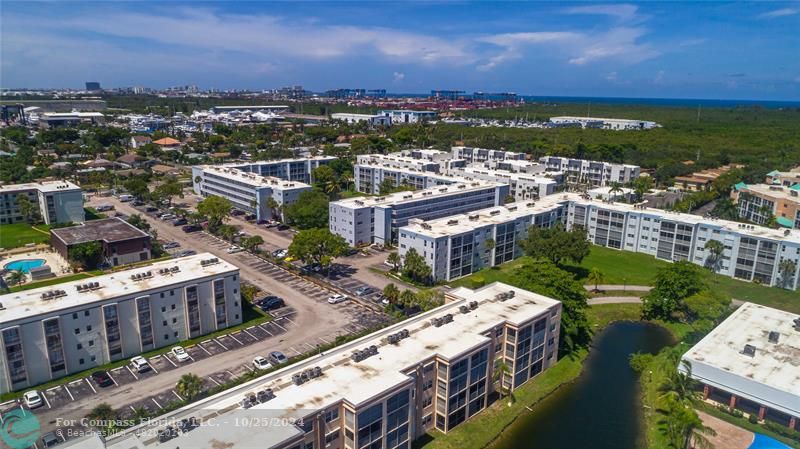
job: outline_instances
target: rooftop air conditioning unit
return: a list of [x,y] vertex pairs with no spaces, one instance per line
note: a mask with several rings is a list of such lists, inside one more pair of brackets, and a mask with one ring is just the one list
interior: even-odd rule
[[742,354],[752,357],[754,357],[756,353],[756,347],[752,345],[748,344],[746,344],[743,349]]
[[778,343],[780,337],[780,333],[776,331],[770,331],[768,337],[768,341],[771,343]]
[[472,310],[476,309],[478,306],[478,302],[476,301],[471,301],[469,304],[469,308]]
[[468,306],[466,305],[462,305],[459,307],[459,311],[464,314],[465,314],[469,313],[470,310]]

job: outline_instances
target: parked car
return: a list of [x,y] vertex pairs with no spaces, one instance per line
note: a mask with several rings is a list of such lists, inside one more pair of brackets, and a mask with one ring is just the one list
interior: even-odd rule
[[162,246],[163,249],[170,249],[177,248],[181,246],[180,243],[172,241],[170,242],[165,242]]
[[247,212],[238,209],[234,209],[229,213],[233,216],[238,216],[243,215]]
[[198,225],[186,225],[181,228],[183,232],[188,233],[197,232],[203,229],[202,228],[202,227]]
[[186,351],[183,347],[177,346],[171,349],[172,354],[179,362],[183,362],[189,360],[190,358],[189,354]]
[[61,441],[55,432],[48,432],[41,437],[41,442],[43,447],[46,448],[53,447],[61,443]]
[[259,370],[266,370],[272,368],[272,366],[266,358],[262,356],[256,356],[253,360],[252,362],[254,367]]
[[277,226],[277,230],[282,231],[291,229],[290,228],[290,226],[282,223]]
[[122,202],[129,202],[134,200],[134,199],[133,195],[125,194],[121,194],[123,195],[119,195],[119,201]]
[[109,204],[102,204],[95,207],[95,210],[99,212],[104,212],[114,210],[114,206]]
[[288,359],[282,352],[278,351],[272,351],[274,352],[270,352],[269,356],[268,356],[270,361],[273,365],[277,365],[287,363]]
[[274,220],[267,220],[265,226],[265,227],[270,228],[276,227],[280,225],[280,224],[278,221]]
[[263,311],[267,311],[281,308],[286,305],[284,301],[281,297],[271,295],[266,297],[259,300],[257,304]]
[[349,298],[348,297],[340,294],[334,294],[327,299],[328,304],[337,304],[345,301]]
[[158,208],[153,206],[148,206],[145,208],[145,212],[153,212],[158,211]]
[[136,371],[140,373],[143,373],[151,370],[151,367],[145,358],[141,356],[137,356],[131,359],[131,364]]
[[257,218],[256,214],[248,214],[243,218],[247,221],[252,221],[256,219]]
[[197,252],[193,250],[186,250],[176,254],[176,257],[185,257],[195,255],[197,254]]
[[23,394],[23,399],[26,406],[30,409],[38,408],[44,404],[41,394],[36,390],[32,390]]
[[172,220],[177,218],[174,214],[170,213],[166,213],[159,216],[159,219],[164,220]]
[[135,207],[143,206],[145,204],[144,201],[138,200],[134,200],[132,204]]
[[187,219],[183,218],[178,218],[172,221],[172,223],[173,226],[178,226],[187,225],[188,223]]
[[106,387],[110,386],[114,384],[114,382],[110,376],[106,371],[96,371],[91,373],[91,378],[98,386],[102,387]]
[[272,256],[279,259],[285,258],[288,254],[288,249],[279,249],[272,252]]
[[355,290],[355,293],[359,296],[366,296],[376,291],[376,290],[369,286],[361,286]]
[[257,226],[258,225],[261,225],[268,224],[268,220],[262,219],[260,219],[256,221]]
[[238,253],[239,252],[243,251],[243,248],[240,247],[236,245],[233,245],[227,249],[226,252],[230,254]]

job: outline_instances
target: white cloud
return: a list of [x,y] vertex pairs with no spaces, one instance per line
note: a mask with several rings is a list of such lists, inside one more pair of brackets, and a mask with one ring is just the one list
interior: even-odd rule
[[584,46],[576,49],[577,55],[569,59],[569,64],[582,65],[599,60],[614,59],[630,64],[638,63],[659,56],[661,53],[648,44],[642,44],[637,41],[647,32],[642,28],[617,27],[599,35],[588,37],[584,42]]
[[615,81],[618,79],[618,75],[616,71],[614,71],[609,73],[605,76],[605,78],[606,80],[611,81]]
[[602,15],[615,18],[622,22],[636,22],[645,20],[649,17],[638,14],[638,6],[631,4],[598,4],[594,5],[580,6],[569,8],[563,11],[567,14],[596,15]]
[[654,79],[653,80],[653,84],[660,84],[662,83],[664,79],[665,72],[664,70],[660,70],[656,75]]
[[395,71],[393,74],[393,81],[396,82],[400,82],[404,80],[405,78],[405,73]]
[[522,50],[525,46],[549,43],[563,43],[580,39],[581,34],[573,32],[521,32],[519,33],[506,33],[481,37],[477,39],[478,42],[492,44],[499,47],[505,47],[501,52],[488,58],[488,61],[478,66],[478,70],[485,71],[490,70],[499,65],[508,61],[522,58]]
[[800,9],[796,8],[783,8],[764,13],[759,15],[758,18],[764,19],[768,19],[789,16],[795,15],[800,13]]

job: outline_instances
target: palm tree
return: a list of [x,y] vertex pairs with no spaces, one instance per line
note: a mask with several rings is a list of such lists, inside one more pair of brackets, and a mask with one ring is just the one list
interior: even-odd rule
[[622,184],[618,182],[612,182],[610,186],[609,195],[609,201],[613,202],[614,193],[619,193],[623,192],[622,188]]
[[723,243],[717,240],[712,239],[707,241],[703,248],[709,251],[709,256],[707,260],[707,265],[713,272],[717,272],[720,264],[722,260],[722,256],[724,251],[724,247]]
[[242,241],[242,245],[246,250],[250,252],[254,252],[260,245],[264,243],[263,238],[259,235],[255,235],[247,238]]
[[594,291],[598,293],[598,285],[604,282],[605,278],[604,274],[599,268],[593,267],[588,274],[587,279],[589,282],[594,284]]
[[190,401],[202,392],[202,382],[198,376],[191,373],[182,375],[176,385],[176,392],[182,397]]
[[511,369],[505,361],[501,361],[497,366],[494,372],[493,377],[493,382],[498,383],[498,391],[502,397],[510,396],[512,400],[514,399],[509,388],[506,387],[504,383],[504,379],[511,374]]
[[[669,369],[667,378],[658,390],[663,393],[660,397],[677,401],[689,405],[694,395],[694,388],[697,383],[692,377],[692,367],[690,362],[682,359],[680,363],[683,368],[683,372],[677,369]],[[669,357],[668,367],[678,366],[677,360],[681,355],[677,353],[672,353]]]
[[18,207],[21,215],[23,216],[28,223],[33,223],[36,212],[36,205],[30,200],[26,194],[18,194],[16,198]]
[[234,226],[230,225],[220,225],[217,231],[220,237],[225,240],[232,242],[236,235],[238,231]]
[[392,252],[394,253],[390,253],[386,260],[393,266],[393,270],[391,271],[397,272],[400,268],[402,261],[402,259],[398,252]]
[[389,283],[383,290],[383,295],[392,305],[396,303],[400,295],[400,291],[394,283]]
[[404,307],[412,307],[416,305],[417,299],[416,294],[412,291],[407,289],[403,291],[400,295],[399,299],[400,303],[402,303]]
[[794,278],[794,275],[797,270],[797,265],[795,261],[787,259],[783,259],[779,264],[779,270],[782,288],[791,288],[791,285]]
[[24,283],[26,279],[26,276],[24,272],[20,270],[11,270],[7,278],[7,283],[10,285],[18,285]]
[[276,200],[272,197],[269,197],[266,202],[267,206],[270,210],[272,218],[274,219],[278,215],[277,212],[279,205]]

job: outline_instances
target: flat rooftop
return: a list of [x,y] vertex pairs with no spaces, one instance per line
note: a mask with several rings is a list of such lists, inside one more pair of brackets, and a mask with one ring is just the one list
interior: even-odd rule
[[778,229],[773,229],[761,226],[741,223],[727,220],[708,218],[692,214],[682,213],[622,203],[587,200],[580,197],[573,202],[586,206],[595,206],[605,209],[615,210],[626,213],[631,212],[641,213],[656,216],[663,220],[675,221],[690,224],[705,225],[727,231],[755,237],[768,238],[778,241],[782,241],[800,244],[800,230]]
[[[75,307],[85,307],[94,302],[99,302],[126,295],[136,294],[184,282],[239,271],[237,267],[221,259],[216,263],[203,266],[200,261],[215,258],[213,254],[203,253],[197,255],[163,261],[144,266],[80,280],[62,283],[49,286],[7,294],[0,296],[0,303],[5,308],[0,314],[0,326],[14,322],[39,320],[38,316],[57,312]],[[43,299],[42,294],[60,289],[65,292],[64,296],[57,297],[53,299]],[[100,288],[78,292],[77,287],[95,281]],[[131,279],[132,275],[151,272],[152,276],[138,281]],[[159,274],[158,269],[178,267],[178,270],[165,275]]]
[[533,181],[540,184],[558,183],[551,176],[562,172],[548,172],[550,176],[544,173],[523,173],[497,169],[492,169],[481,167],[460,167],[451,169],[453,175],[467,178],[472,180],[471,176],[487,176],[499,179],[505,179],[518,181],[523,180]]
[[361,197],[355,197],[336,201],[330,203],[341,206],[352,207],[369,207],[388,206],[416,201],[427,198],[438,197],[491,188],[496,188],[506,184],[494,182],[476,181],[474,182],[464,182],[444,185],[422,190],[399,192],[383,196]]
[[742,192],[750,192],[769,197],[776,198],[789,202],[800,203],[800,191],[785,186],[764,184],[754,184],[752,185],[748,185],[739,191]]
[[579,194],[571,193],[562,193],[564,194],[549,195],[537,201],[516,202],[501,206],[497,206],[476,211],[427,221],[416,219],[410,220],[409,224],[399,229],[410,231],[420,235],[436,238],[462,234],[472,231],[479,227],[506,223],[519,218],[552,210],[575,198],[579,198]]
[[265,176],[250,172],[244,171],[234,167],[205,165],[201,167],[204,173],[214,174],[229,179],[239,181],[250,186],[255,188],[264,187],[268,187],[277,189],[310,188],[308,184],[303,183],[299,181],[290,181],[275,177]]
[[118,217],[87,221],[85,223],[69,227],[53,229],[49,232],[68,245],[72,245],[99,240],[105,241],[109,243],[137,238],[149,237],[148,234]]
[[29,190],[36,190],[49,193],[50,192],[65,191],[76,190],[80,192],[81,188],[73,183],[68,181],[44,181],[28,183],[7,185],[0,185],[0,194],[18,191]]
[[596,122],[600,121],[605,122],[613,122],[636,123],[656,123],[654,122],[645,120],[629,119],[611,118],[589,117],[565,116],[558,116],[556,117],[551,117],[549,121],[565,121],[588,122]]
[[[793,399],[795,413],[800,412],[800,330],[793,327],[793,323],[800,315],[751,303],[746,303],[741,306],[692,348],[684,354],[683,358],[695,364],[702,364],[720,371],[716,372],[698,371],[709,381],[730,387],[738,386],[742,387],[752,383],[760,384],[790,395]],[[744,353],[745,344],[755,348],[755,354],[751,356]],[[770,331],[779,333],[777,343],[769,341]]]
[[357,156],[357,165],[377,165],[386,168],[406,168],[410,166],[419,167],[421,168],[427,166],[434,165],[438,166],[438,162],[430,161],[426,159],[419,159],[408,156],[394,155],[368,154],[370,155],[361,155]]
[[618,163],[610,162],[593,160],[573,158],[561,156],[549,156],[542,156],[539,160],[546,163],[549,159],[553,158],[560,159],[563,161],[573,161],[591,163],[598,164],[602,164],[614,166],[619,166],[629,168],[641,168],[637,165]]
[[[559,301],[501,283],[494,283],[477,290],[458,288],[447,292],[454,300],[432,310],[339,347],[331,351],[277,371],[169,414],[160,418],[184,417],[213,418],[218,423],[232,423],[227,426],[198,428],[165,443],[152,442],[146,445],[136,435],[138,428],[109,439],[109,448],[147,447],[170,448],[223,448],[231,449],[268,448],[301,434],[295,426],[267,427],[255,432],[250,429],[236,428],[234,420],[273,418],[278,420],[300,419],[344,401],[356,407],[384,394],[389,390],[412,382],[412,378],[402,373],[436,357],[452,360],[489,341],[483,333],[503,323],[517,325],[544,314]],[[273,388],[275,399],[245,410],[239,405],[242,398],[265,388]],[[291,376],[314,366],[322,367],[322,376],[294,386]],[[378,346],[378,353],[357,363],[350,359],[352,351],[372,346]],[[389,344],[385,337],[405,328],[411,335],[396,344]],[[453,321],[440,327],[431,326],[430,319],[452,313]],[[477,300],[478,307],[466,314],[460,313],[459,306]],[[498,300],[498,294],[514,291],[514,296],[504,301]]]

